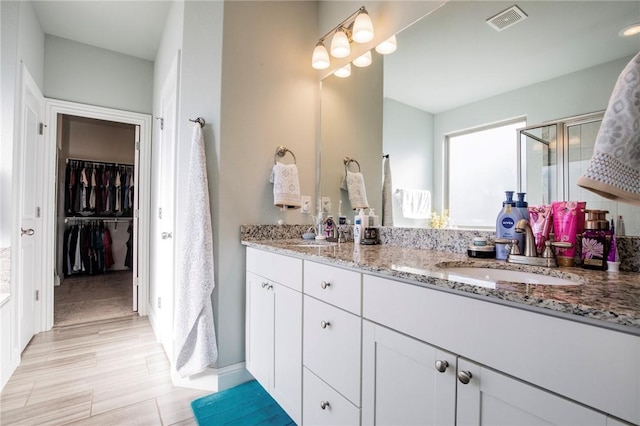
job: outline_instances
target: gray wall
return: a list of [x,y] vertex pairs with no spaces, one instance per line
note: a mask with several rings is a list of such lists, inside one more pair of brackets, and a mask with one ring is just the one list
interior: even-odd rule
[[45,43],[44,66],[46,70],[44,81],[44,96],[51,98],[142,113],[151,113],[153,94],[153,62],[54,36],[46,35]]
[[[431,189],[433,185],[433,127],[434,115],[391,99],[384,98],[384,107],[383,153],[388,154],[391,166],[393,189]],[[404,218],[398,203],[394,201],[394,226],[424,226],[424,221]]]

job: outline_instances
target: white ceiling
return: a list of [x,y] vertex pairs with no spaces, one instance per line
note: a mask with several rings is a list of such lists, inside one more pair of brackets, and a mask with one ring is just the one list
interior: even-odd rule
[[[472,1],[452,0],[397,35],[398,51],[384,57],[385,96],[432,113],[436,113],[485,98],[634,54],[640,52],[640,35],[624,38],[618,37],[618,32],[624,27],[640,21],[640,1],[539,1]],[[510,7],[516,3],[529,17],[498,33],[484,21]]]
[[154,61],[161,38],[170,4],[170,1],[159,0],[131,1],[112,0],[108,1],[92,0],[74,0],[70,1],[47,0],[33,2],[42,29],[45,33],[129,55],[149,60]]

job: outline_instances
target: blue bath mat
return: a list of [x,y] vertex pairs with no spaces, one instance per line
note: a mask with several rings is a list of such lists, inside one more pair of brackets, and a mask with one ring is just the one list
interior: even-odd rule
[[263,425],[282,426],[295,425],[295,423],[262,387],[257,381],[253,380],[235,387],[200,398],[191,402],[191,406],[199,426],[237,425],[248,426]]

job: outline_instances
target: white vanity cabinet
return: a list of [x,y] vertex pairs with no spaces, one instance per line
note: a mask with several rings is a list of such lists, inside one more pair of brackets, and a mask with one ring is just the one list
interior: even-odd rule
[[302,408],[302,260],[248,248],[247,252],[246,291],[246,365],[248,370],[297,424],[301,424]]
[[457,396],[457,425],[463,426],[480,425],[528,425],[532,426],[563,425],[574,425],[607,426],[607,416],[577,403],[464,359],[460,358],[458,362],[458,373],[462,381],[458,381]]
[[[449,404],[456,403],[456,424],[614,424],[614,418],[607,419],[606,414],[640,425],[640,337],[532,312],[378,277],[363,275],[363,314],[366,332],[369,321],[415,339],[446,350],[458,356],[457,375],[471,373],[467,384],[456,381],[458,399],[450,392]],[[370,367],[372,354],[379,355],[380,349],[373,350],[369,331],[364,333],[363,356],[363,424],[383,424],[376,419],[368,422],[378,410],[377,404],[392,405],[396,396],[382,402],[381,396],[400,390],[411,381],[405,377],[391,378],[389,388],[383,391],[378,370]],[[428,368],[430,353],[420,365],[396,355],[396,359],[407,367],[415,363],[414,371]],[[376,395],[373,406],[364,396],[371,392]],[[436,385],[434,374],[425,374]],[[435,404],[436,395],[425,404]],[[375,386],[373,391],[364,389]]]
[[456,404],[455,398],[456,386],[456,365],[457,359],[455,355],[377,324],[364,320],[363,324],[362,387],[362,425],[451,425],[455,424]]
[[304,261],[304,280],[303,359],[304,370],[303,419],[305,425],[351,425],[360,423],[361,349],[361,274],[309,261]]

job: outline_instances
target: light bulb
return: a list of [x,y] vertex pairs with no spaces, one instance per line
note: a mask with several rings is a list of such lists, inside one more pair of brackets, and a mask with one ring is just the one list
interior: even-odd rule
[[312,67],[315,69],[327,69],[330,65],[330,60],[329,55],[325,46],[323,42],[319,41],[316,46],[313,52],[312,61]]
[[341,78],[345,78],[350,76],[351,74],[351,68],[350,63],[349,63],[344,66],[336,70],[334,73],[335,76]]
[[624,37],[632,36],[640,33],[640,23],[636,23],[625,28],[619,32],[619,36]]
[[397,44],[395,35],[394,35],[389,38],[378,45],[377,45],[375,49],[378,53],[383,54],[388,54],[394,52],[397,48]]
[[337,58],[342,58],[346,57],[350,54],[350,50],[349,41],[347,36],[343,29],[338,29],[335,33],[332,39],[331,48],[331,55]]
[[359,67],[365,67],[369,66],[372,62],[372,56],[371,51],[367,51],[367,52],[352,61],[353,65]]
[[370,41],[374,39],[374,34],[373,25],[369,16],[366,10],[365,10],[358,14],[354,22],[352,37],[355,42],[361,43],[365,43]]

